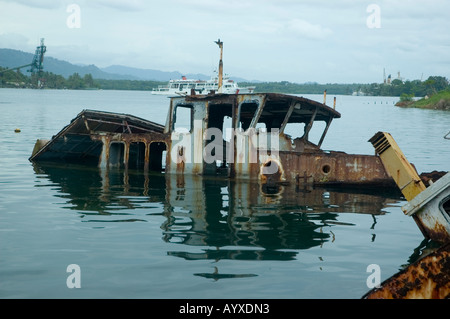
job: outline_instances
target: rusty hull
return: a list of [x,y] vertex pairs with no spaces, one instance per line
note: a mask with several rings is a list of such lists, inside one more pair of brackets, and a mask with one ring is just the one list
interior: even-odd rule
[[450,243],[447,243],[436,251],[426,256],[421,259],[382,283],[380,288],[375,288],[362,297],[365,299],[446,299],[450,298]]
[[448,173],[437,180],[402,207],[402,209],[406,215],[411,216],[420,221],[420,226],[422,231],[426,237],[438,242],[445,243],[450,241],[450,173]]
[[297,185],[308,184],[312,184],[321,186],[328,185],[340,185],[367,186],[392,187],[393,183],[382,167],[379,158],[374,156],[349,154],[338,152],[297,153],[282,151],[280,154],[280,161],[285,173],[286,180],[295,180]]

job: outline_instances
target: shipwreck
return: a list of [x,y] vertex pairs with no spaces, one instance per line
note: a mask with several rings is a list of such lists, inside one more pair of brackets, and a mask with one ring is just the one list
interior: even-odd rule
[[[171,97],[166,123],[163,125],[130,115],[90,110],[83,110],[65,127],[49,140],[38,140],[30,158],[31,162],[48,162],[71,163],[110,168],[139,169],[145,172],[153,171],[175,174],[215,175],[229,178],[258,180],[265,184],[292,183],[299,185],[338,185],[362,187],[396,187],[394,182],[377,155],[362,155],[322,150],[321,145],[333,120],[342,117],[339,112],[323,103],[296,96],[270,93],[236,94],[191,95]],[[323,131],[317,144],[309,141],[309,131],[318,122],[322,122]],[[284,130],[291,123],[298,124],[302,131],[298,132],[298,137],[293,137]],[[179,122],[185,123],[181,130]]]
[[[72,163],[109,168],[139,169],[145,172],[153,171],[174,174],[216,175],[229,178],[258,180],[267,185],[294,183],[298,185],[340,185],[361,187],[365,186],[397,189],[394,182],[377,155],[361,155],[322,150],[321,146],[333,120],[340,118],[341,114],[332,107],[327,106],[325,98],[323,103],[297,96],[272,93],[222,94],[223,64],[222,60],[223,42],[219,40],[214,43],[219,45],[220,51],[218,92],[212,91],[200,96],[193,88],[191,94],[171,97],[165,125],[156,123],[130,115],[89,110],[82,111],[64,128],[50,140],[38,140],[30,158],[31,162],[49,162]],[[310,138],[311,129],[319,126],[321,133],[317,141],[312,142]]]

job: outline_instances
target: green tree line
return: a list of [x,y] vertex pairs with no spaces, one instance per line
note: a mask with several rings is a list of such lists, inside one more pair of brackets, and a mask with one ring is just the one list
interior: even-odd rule
[[293,94],[322,94],[326,89],[327,93],[339,95],[350,95],[354,93],[363,94],[373,96],[399,96],[404,95],[420,97],[431,95],[443,90],[450,89],[449,80],[442,76],[431,76],[425,81],[416,80],[412,81],[403,81],[395,79],[390,83],[385,83],[359,84],[355,83],[351,84],[335,84],[331,83],[327,84],[309,83],[299,84],[285,81],[279,82],[249,83],[240,83],[241,86],[255,86],[255,92],[269,92]]
[[335,84],[331,83],[327,84],[311,83],[304,83],[302,84],[285,81],[279,82],[259,82],[255,83],[247,82],[240,82],[239,86],[243,87],[250,86],[255,86],[255,92],[270,92],[274,93],[297,94],[323,94],[326,89],[327,93],[341,95],[350,95],[354,92],[359,90],[362,86],[361,84]]
[[[327,83],[329,84],[309,83],[299,84],[286,81],[276,82],[259,82],[255,83],[247,82],[240,82],[239,86],[243,87],[248,86],[255,86],[255,92],[267,92],[293,94],[322,94],[326,90],[328,94],[345,95],[350,95],[355,93],[373,96],[394,96],[421,97],[433,94],[440,91],[450,89],[450,85],[448,79],[442,76],[430,76],[427,80],[423,81],[418,80],[408,81],[403,81],[395,79],[389,84],[381,83],[361,84],[355,83],[349,84]],[[0,67],[0,83],[0,87],[36,87],[39,79],[41,87],[52,89],[76,89],[133,90],[138,90],[147,91],[158,87],[158,85],[163,85],[167,82],[138,80],[116,80],[94,79],[91,74],[80,76],[77,72],[67,78],[48,72],[42,72],[39,76],[35,74],[28,76],[20,72],[20,70],[3,72],[1,71],[6,69]]]
[[93,79],[92,75],[88,74],[81,76],[77,73],[72,74],[68,78],[49,72],[43,72],[39,75],[34,73],[29,76],[25,75],[19,70],[14,70],[3,72],[1,71],[8,70],[0,66],[0,87],[7,88],[33,88],[38,86],[38,82],[39,80],[40,87],[50,89],[72,89],[76,90],[91,89],[118,90],[150,90],[166,83],[158,81],[115,80]]
[[3,87],[27,87],[30,82],[30,78],[21,73],[20,70],[15,70],[3,72],[1,71],[7,70],[7,69],[0,67],[0,86]]
[[97,79],[96,82],[101,89],[108,90],[108,89],[113,90],[133,90],[150,91],[159,86],[157,85],[163,85],[168,83],[164,82],[155,81],[133,80],[111,80]]
[[403,81],[395,79],[389,84],[378,84],[376,83],[364,86],[361,90],[368,95],[379,96],[397,96],[406,95],[419,97],[423,97],[427,95],[432,95],[440,91],[446,90],[450,88],[448,79],[442,76],[431,76],[425,81],[416,80],[412,81]]
[[97,89],[101,88],[98,82],[94,80],[91,74],[87,74],[82,77],[77,73],[75,73],[67,78],[67,79],[60,75],[49,72],[42,72],[41,74],[33,73],[29,76],[25,75],[19,70],[6,71],[7,69],[0,67],[0,87],[7,88],[33,88],[38,86],[51,89]]

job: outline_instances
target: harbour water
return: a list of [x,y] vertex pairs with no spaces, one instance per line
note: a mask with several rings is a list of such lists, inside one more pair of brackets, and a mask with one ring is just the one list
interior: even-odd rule
[[[166,97],[138,91],[88,91],[0,89],[0,108],[2,121],[0,136],[0,298],[148,298],[152,299],[195,298],[221,299],[226,298],[285,299],[326,298],[359,298],[369,290],[372,265],[379,265],[381,282],[415,260],[435,243],[426,242],[412,219],[402,214],[401,207],[405,202],[400,196],[379,190],[367,192],[356,189],[299,189],[285,185],[277,195],[265,195],[257,183],[236,182],[211,178],[186,177],[181,184],[177,178],[160,174],[146,175],[138,171],[113,171],[106,175],[97,169],[71,166],[31,164],[28,160],[37,138],[50,139],[84,109],[91,109],[132,114],[164,125],[169,102]],[[398,97],[337,96],[336,109],[343,115],[331,125],[322,148],[350,153],[374,154],[373,146],[367,141],[378,131],[389,131],[418,172],[446,171],[450,169],[450,142],[442,137],[449,132],[450,113],[444,111],[400,108],[393,106]],[[69,265],[78,265],[77,280],[81,287],[70,288],[72,271]],[[304,95],[321,102],[324,97],[317,95]]]

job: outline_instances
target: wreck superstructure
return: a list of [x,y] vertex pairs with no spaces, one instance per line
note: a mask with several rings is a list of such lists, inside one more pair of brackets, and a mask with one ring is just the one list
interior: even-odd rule
[[[378,156],[349,154],[342,152],[321,150],[321,146],[333,120],[341,116],[339,112],[323,103],[297,96],[271,93],[256,93],[252,94],[222,94],[194,95],[171,98],[165,126],[130,115],[89,110],[84,110],[48,142],[39,141],[29,160],[36,161],[81,163],[106,168],[117,167],[178,174],[217,175],[229,178],[258,180],[267,184],[288,183],[316,185],[389,186],[395,187],[395,183],[385,170]],[[312,143],[309,138],[311,129],[320,122],[323,130],[318,143]],[[293,131],[297,136],[289,135],[286,129],[293,124],[297,125]]]
[[[165,132],[172,135],[170,149],[177,154],[168,165],[168,172],[178,173],[215,174],[220,167],[218,161],[227,166],[227,175],[236,179],[245,178],[256,179],[266,182],[292,182],[310,184],[353,184],[357,185],[370,184],[390,184],[390,180],[377,156],[366,155],[351,155],[341,152],[326,152],[320,149],[332,120],[341,116],[336,110],[318,102],[301,97],[281,94],[266,93],[262,94],[191,96],[183,98],[172,98]],[[187,133],[172,132],[176,123],[177,111],[182,107],[190,110],[191,119]],[[312,143],[309,138],[310,130],[319,122],[323,122],[323,132],[317,144]],[[223,137],[215,137],[223,140],[223,148],[219,149],[222,142],[209,141],[203,134],[212,128],[223,133]],[[201,160],[204,150],[215,150],[213,158],[208,162]],[[288,135],[285,129],[292,124],[297,124],[297,137]],[[227,129],[231,132],[231,136],[226,136]],[[228,128],[223,127],[228,122]],[[220,161],[221,156],[224,160]]]

